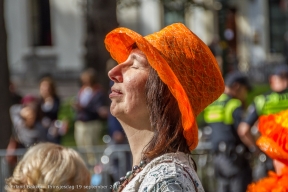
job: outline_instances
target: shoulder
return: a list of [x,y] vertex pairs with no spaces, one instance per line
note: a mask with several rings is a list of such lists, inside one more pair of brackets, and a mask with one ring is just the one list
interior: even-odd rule
[[223,103],[227,102],[230,98],[227,94],[223,93],[224,94],[220,95],[220,97],[211,104],[208,106],[218,105],[219,103]]
[[259,95],[254,98],[254,104],[257,111],[257,113],[261,114],[261,112],[267,100],[274,92],[268,91],[270,92],[268,92],[264,94]]
[[274,93],[276,93],[270,90],[268,91],[265,92],[265,93],[255,96],[254,101],[255,102],[256,101],[257,103],[257,100],[267,99],[268,96]]
[[9,110],[11,111],[9,112],[20,112],[22,108],[22,105],[20,104],[15,104],[11,106]]
[[238,107],[242,105],[241,101],[238,99],[234,98],[230,98],[227,102],[226,106],[229,107]]
[[[179,164],[176,162],[163,162],[153,167],[146,175],[142,183],[141,184],[139,191],[148,191],[152,192],[161,191],[184,191],[191,192],[196,191],[195,188],[202,188],[202,186],[197,175],[195,171],[192,167],[184,165]],[[202,191],[200,190],[198,189],[198,191]]]
[[94,87],[93,91],[94,95],[93,93],[93,98],[97,98],[105,96],[104,95],[104,91],[102,87],[98,86]]
[[230,98],[232,99],[229,99],[225,106],[225,114],[229,116],[234,115],[236,115],[233,113],[236,113],[240,111],[240,112],[239,116],[242,112],[241,113],[242,106],[242,102],[238,99],[234,98]]

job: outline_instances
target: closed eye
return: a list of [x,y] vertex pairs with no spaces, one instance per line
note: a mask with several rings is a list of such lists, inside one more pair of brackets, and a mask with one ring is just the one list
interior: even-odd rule
[[131,68],[138,69],[140,68],[132,65]]

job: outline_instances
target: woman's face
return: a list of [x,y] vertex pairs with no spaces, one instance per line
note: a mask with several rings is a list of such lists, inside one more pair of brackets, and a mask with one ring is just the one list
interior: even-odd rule
[[51,95],[51,87],[49,82],[45,81],[44,81],[42,82],[41,82],[39,90],[40,91],[40,95],[44,98],[50,97]]
[[81,75],[81,80],[82,86],[92,86],[90,82],[91,82],[90,77],[89,75],[84,73],[84,74]]
[[139,122],[144,121],[149,121],[149,115],[146,102],[145,85],[148,77],[150,66],[144,53],[138,49],[133,49],[130,54],[126,61],[116,66],[108,72],[109,78],[115,82],[111,89],[111,93],[109,96],[112,101],[110,108],[112,114],[120,120],[125,121],[133,121],[134,119]]

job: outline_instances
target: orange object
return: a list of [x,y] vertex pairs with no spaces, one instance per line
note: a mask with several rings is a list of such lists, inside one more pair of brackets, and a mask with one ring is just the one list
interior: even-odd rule
[[276,173],[271,171],[268,173],[268,177],[264,178],[260,180],[256,183],[253,183],[248,186],[247,192],[288,192],[288,167],[286,167],[282,170],[282,174],[281,175],[277,175]]
[[257,141],[257,144],[260,148],[263,151],[269,156],[273,159],[275,159],[283,163],[288,166],[288,110],[286,110],[275,114],[268,115],[264,116],[261,116],[259,120],[259,130],[262,135]]
[[247,192],[288,192],[288,167],[286,167],[281,171],[284,172],[280,175],[277,175],[275,172],[271,171],[268,173],[268,177],[266,177],[260,180],[256,183],[252,183],[252,184],[248,186]]
[[212,53],[202,40],[201,40],[183,24],[179,23],[175,23],[159,31],[144,37],[137,33],[127,28],[118,28],[110,32],[105,39],[105,44],[113,59],[120,63],[124,62],[128,57],[132,49],[132,45],[136,43],[137,47],[145,54],[149,63],[157,72],[161,80],[166,84],[178,103],[179,108],[182,115],[183,133],[189,147],[191,151],[198,145],[198,127],[196,121],[196,116],[207,106],[219,97],[224,92],[224,82],[218,65]]
[[273,159],[283,163],[283,169],[282,166],[278,174],[274,172],[270,171],[267,177],[260,180],[256,183],[253,183],[248,186],[247,192],[288,192],[288,109],[275,114],[261,116],[259,119],[259,130],[262,135],[257,141],[257,144],[263,152],[264,152]]

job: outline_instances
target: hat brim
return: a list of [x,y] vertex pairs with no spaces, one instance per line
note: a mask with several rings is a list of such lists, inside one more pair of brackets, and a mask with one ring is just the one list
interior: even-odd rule
[[139,34],[129,29],[125,28],[118,28],[108,33],[105,39],[106,48],[110,53],[112,58],[116,60],[119,64],[125,61],[128,57],[131,51],[133,45],[135,42],[137,46],[146,56],[148,61],[152,68],[156,70],[160,78],[168,87],[172,94],[178,102],[179,109],[182,115],[181,117],[183,129],[183,134],[186,140],[190,150],[195,149],[198,143],[198,127],[196,121],[196,116],[189,101],[189,99],[183,87],[166,60],[162,57],[160,52],[152,45],[151,45],[147,39]]
[[270,158],[275,159],[279,161],[280,161],[288,166],[288,153],[281,148],[274,140],[266,136],[262,136],[257,140],[257,144],[261,150],[267,154]]

